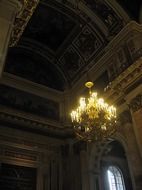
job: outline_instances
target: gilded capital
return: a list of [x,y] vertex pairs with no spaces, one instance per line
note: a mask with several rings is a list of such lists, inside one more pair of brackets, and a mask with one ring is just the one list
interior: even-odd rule
[[119,116],[119,120],[122,125],[125,125],[127,123],[132,123],[132,119],[131,114],[129,110],[126,110],[122,112],[122,114],[121,112]]
[[142,94],[137,95],[135,98],[133,98],[130,103],[130,108],[131,108],[133,112],[135,112],[142,108]]

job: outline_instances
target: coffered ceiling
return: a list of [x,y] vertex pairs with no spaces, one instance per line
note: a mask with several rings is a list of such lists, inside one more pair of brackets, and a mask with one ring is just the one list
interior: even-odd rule
[[[62,0],[40,0],[39,4],[30,19],[24,31],[17,44],[13,47],[9,48],[5,69],[4,71],[36,83],[55,89],[62,91],[70,87],[83,75],[86,70],[94,65],[104,53],[104,49],[106,46],[115,36],[129,21],[129,17],[125,10],[131,11],[132,7],[127,5],[128,1],[122,2],[121,0],[115,1],[93,0],[82,0],[78,1]],[[136,12],[132,15],[136,19]],[[124,6],[125,12],[123,9],[120,5]],[[131,4],[133,6],[133,0]]]

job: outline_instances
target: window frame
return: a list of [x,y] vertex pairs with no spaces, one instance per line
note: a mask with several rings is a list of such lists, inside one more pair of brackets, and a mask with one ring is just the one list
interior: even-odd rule
[[[110,182],[109,178],[108,174],[109,176],[108,172],[112,173],[112,174],[114,178],[115,183],[115,187],[114,190],[126,190],[124,179],[123,173],[121,169],[120,168],[120,167],[113,165],[109,165],[106,170],[107,180],[108,186],[108,190],[113,190],[110,186],[111,183]],[[119,187],[121,186],[124,188]],[[115,173],[119,172],[118,173],[118,174]],[[117,170],[115,171],[112,170]]]

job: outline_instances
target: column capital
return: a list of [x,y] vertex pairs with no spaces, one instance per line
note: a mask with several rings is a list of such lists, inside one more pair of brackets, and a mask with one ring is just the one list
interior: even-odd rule
[[141,109],[142,107],[142,94],[138,94],[136,97],[131,100],[130,104],[130,108],[131,108],[133,112],[135,112]]
[[123,112],[119,114],[119,120],[122,125],[125,125],[127,123],[132,123],[132,117],[130,111],[131,110],[127,110],[123,111]]

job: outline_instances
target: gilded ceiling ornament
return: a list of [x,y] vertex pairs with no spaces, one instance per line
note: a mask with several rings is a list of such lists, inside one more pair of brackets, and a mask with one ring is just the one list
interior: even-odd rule
[[13,31],[12,32],[9,46],[13,46],[16,45],[24,30],[28,22],[37,6],[39,2],[39,0],[19,0],[23,5],[23,7],[16,17],[15,19]]

